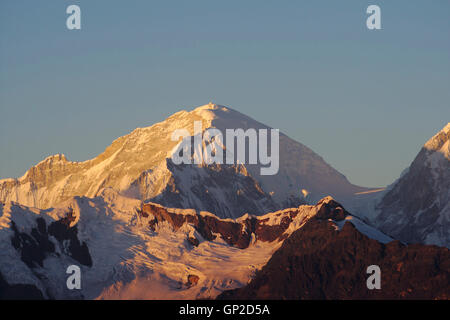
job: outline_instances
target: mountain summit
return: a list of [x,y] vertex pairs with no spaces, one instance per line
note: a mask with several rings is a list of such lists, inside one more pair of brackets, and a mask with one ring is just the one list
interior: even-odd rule
[[145,128],[137,128],[129,134],[117,139],[96,158],[82,162],[71,162],[63,154],[49,157],[32,168],[21,178],[0,180],[0,202],[14,201],[25,205],[42,209],[52,207],[75,196],[95,197],[105,188],[112,188],[124,195],[144,201],[151,201],[172,207],[191,208],[213,212],[221,217],[237,217],[247,212],[251,213],[266,212],[302,203],[316,201],[324,196],[330,195],[343,202],[355,193],[368,189],[353,185],[340,173],[329,165],[309,148],[280,133],[279,144],[280,157],[278,174],[270,176],[260,175],[260,165],[241,164],[237,165],[175,165],[171,160],[171,155],[178,142],[171,139],[172,133],[177,129],[185,129],[194,135],[194,122],[201,121],[203,130],[216,128],[225,132],[226,129],[271,129],[266,126],[241,113],[230,108],[210,103],[190,111],[180,111],[161,122]]
[[388,190],[377,205],[377,214],[373,219],[382,230],[395,237],[406,242],[414,242],[441,245],[450,247],[450,122],[445,127],[430,139],[422,148],[410,166],[394,184]]

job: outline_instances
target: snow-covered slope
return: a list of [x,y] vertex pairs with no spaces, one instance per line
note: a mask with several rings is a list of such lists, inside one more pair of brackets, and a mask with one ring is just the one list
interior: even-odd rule
[[[70,299],[179,299],[212,298],[223,291],[244,286],[291,234],[303,226],[313,217],[332,222],[338,230],[343,220],[355,222],[342,207],[330,197],[324,198],[316,206],[306,205],[257,216],[244,215],[238,219],[219,219],[211,213],[185,209],[169,209],[157,204],[149,203],[142,205],[140,201],[122,196],[111,189],[104,189],[97,198],[75,197],[58,208],[45,210],[29,208],[15,203],[0,204],[0,274],[10,285],[21,284],[32,285],[40,290],[45,298]],[[74,264],[81,267],[82,289],[70,291],[66,287],[67,267]],[[358,221],[355,226],[369,236],[388,242],[389,238]]]
[[247,212],[256,213],[271,211],[302,203],[307,195],[310,202],[314,202],[327,195],[331,195],[343,203],[355,193],[367,190],[350,184],[345,177],[330,166],[319,156],[305,146],[280,133],[280,169],[277,175],[260,175],[260,165],[174,165],[169,159],[178,142],[170,140],[175,129],[187,129],[193,136],[194,132],[194,121],[201,121],[203,130],[210,128],[217,128],[221,130],[241,128],[268,129],[268,127],[232,109],[212,104],[196,108],[192,112],[182,111],[176,113],[164,121],[145,128],[138,128],[129,134],[114,141],[104,152],[94,159],[83,162],[71,162],[63,155],[51,156],[33,167],[21,178],[0,180],[0,202],[14,201],[24,205],[43,209],[53,207],[75,196],[95,197],[102,188],[113,188],[127,196],[142,200],[157,202],[171,207],[192,208],[211,211],[222,217],[237,217]]
[[[374,209],[370,215],[366,216],[370,222],[392,236],[405,242],[433,244],[450,247],[450,135],[450,122],[443,129],[434,136],[425,144],[408,169],[404,171],[399,179],[385,191],[375,204]],[[361,210],[361,214],[370,213],[370,210]]]

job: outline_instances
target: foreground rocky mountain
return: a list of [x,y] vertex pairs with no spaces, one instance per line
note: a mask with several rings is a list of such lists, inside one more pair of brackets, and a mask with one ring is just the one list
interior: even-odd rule
[[361,217],[363,217],[373,225],[395,238],[408,243],[418,243],[433,244],[450,247],[450,122],[445,127],[429,140],[420,151],[408,169],[404,171],[400,178],[383,193],[373,199],[363,208],[355,209]]
[[[22,298],[91,299],[181,299],[214,298],[224,290],[242,287],[265,265],[272,255],[293,232],[300,229],[311,219],[349,219],[364,233],[383,242],[393,240],[350,215],[330,197],[323,199],[316,206],[306,205],[257,216],[245,215],[238,219],[220,219],[210,213],[193,210],[170,209],[154,203],[141,204],[138,200],[124,197],[110,189],[104,189],[97,198],[76,197],[59,208],[45,210],[33,209],[14,203],[1,204],[0,212],[0,295],[5,298],[18,295]],[[81,268],[82,290],[68,290],[66,286],[66,268],[74,264]]]
[[[174,165],[170,160],[178,141],[171,141],[172,133],[177,129],[186,129],[194,136],[194,121],[201,121],[203,130],[210,128],[218,128],[223,132],[227,129],[268,129],[270,128],[232,109],[209,103],[190,112],[180,111],[164,121],[145,128],[139,128],[127,135],[117,139],[98,157],[84,162],[71,162],[63,155],[52,156],[33,167],[22,178],[0,180],[0,202],[14,201],[30,207],[44,209],[54,207],[76,196],[96,197],[102,189],[110,187],[127,196],[146,201],[156,202],[167,206],[210,211],[221,217],[238,217],[245,213],[258,214],[298,205],[307,201],[314,202],[325,196],[330,195],[344,202],[355,193],[367,190],[353,185],[341,174],[326,163],[323,159],[308,148],[280,133],[280,162],[278,175],[260,175],[261,165],[204,165]],[[235,150],[223,150],[229,153]]]
[[[397,240],[384,244],[361,233],[350,221],[332,211],[328,215],[322,216],[318,215],[308,221],[303,227],[292,234],[272,256],[269,261],[246,286],[223,292],[218,299],[272,299],[276,300],[323,299],[439,299],[450,300],[450,249],[428,245],[406,245]],[[368,289],[366,282],[369,275],[365,272],[370,265],[377,265],[381,269],[381,289]]]

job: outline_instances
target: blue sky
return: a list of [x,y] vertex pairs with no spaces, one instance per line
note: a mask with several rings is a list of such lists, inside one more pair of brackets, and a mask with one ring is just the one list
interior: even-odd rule
[[[421,1],[330,1],[313,0],[303,1],[167,1],[121,0],[72,1],[52,0],[44,1],[2,0],[0,4],[0,178],[21,176],[27,169],[51,154],[64,153],[72,161],[87,160],[102,152],[114,139],[140,127],[148,126],[181,109],[189,109],[212,101],[238,110],[285,133],[310,147],[354,183],[366,186],[383,186],[392,182],[410,164],[423,143],[450,121],[450,2],[446,0]],[[82,12],[82,31],[69,31],[66,27],[66,6],[78,4]],[[369,4],[379,4],[382,14],[382,30],[370,31],[366,28],[366,9]]]

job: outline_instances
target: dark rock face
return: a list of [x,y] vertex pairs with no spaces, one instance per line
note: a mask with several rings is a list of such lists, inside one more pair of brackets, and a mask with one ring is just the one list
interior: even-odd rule
[[[229,244],[241,248],[246,248],[250,244],[251,236],[250,230],[244,231],[242,224],[236,222],[226,221],[210,216],[201,216],[200,214],[192,215],[177,214],[169,211],[162,207],[149,203],[143,205],[141,212],[141,217],[148,218],[151,214],[154,218],[148,221],[150,228],[154,230],[156,225],[161,222],[166,221],[170,224],[175,231],[177,230],[186,223],[192,224],[200,235],[206,240],[211,241],[216,238],[213,233],[220,233],[225,241]],[[191,237],[187,240],[194,245],[200,244],[198,240]],[[251,225],[252,217],[245,221]]]
[[[249,284],[242,288],[223,292],[217,299],[450,299],[450,249],[419,244],[406,246],[395,240],[385,245],[362,234],[348,221],[339,232],[329,221],[316,216],[289,237]],[[378,265],[381,270],[381,289],[368,290],[366,283],[367,279],[370,275],[365,272],[370,265]]]
[[[191,224],[204,239],[211,241],[217,237],[213,234],[220,234],[226,243],[237,248],[244,249],[249,247],[253,233],[257,240],[268,242],[285,239],[284,233],[287,229],[292,221],[299,213],[299,208],[294,208],[273,214],[279,216],[283,215],[280,223],[272,225],[266,224],[268,218],[249,216],[245,219],[241,221],[220,219],[214,216],[195,214],[190,215],[186,214],[179,214],[169,211],[165,208],[151,203],[143,204],[140,214],[143,218],[147,218],[150,228],[154,230],[157,224],[165,221],[169,223],[175,231],[185,224]],[[343,219],[347,213],[335,200],[328,203],[318,203],[321,208],[318,214],[324,218],[332,218],[336,220]],[[186,240],[196,247],[198,244],[198,239],[194,239],[190,237]],[[148,218],[153,215],[153,218]]]
[[187,241],[188,241],[192,246],[197,247],[200,243],[198,239],[194,237],[188,237]]
[[0,300],[43,300],[44,298],[41,291],[33,285],[23,284],[19,284],[9,285],[4,279],[0,272]]
[[88,248],[86,243],[81,243],[77,236],[78,232],[77,226],[70,227],[71,222],[75,221],[75,217],[73,216],[73,212],[69,212],[69,213],[66,217],[54,222],[49,225],[48,232],[51,236],[52,234],[62,245],[62,242],[67,240],[69,241],[69,245],[66,251],[66,253],[81,264],[90,267],[92,266],[92,259]]
[[[21,253],[21,259],[28,267],[33,268],[37,266],[42,267],[44,259],[50,254],[55,253],[55,245],[48,237],[53,236],[58,240],[61,250],[65,253],[70,256],[81,264],[88,266],[92,266],[92,260],[86,243],[80,243],[77,234],[77,226],[70,227],[70,223],[76,219],[70,211],[66,217],[51,223],[47,228],[45,220],[41,218],[36,219],[37,226],[31,230],[30,234],[18,230],[15,223],[12,221],[12,229],[15,235],[11,238],[11,242],[15,249]],[[63,241],[68,241],[69,244],[67,248],[63,245]]]
[[28,267],[32,268],[37,265],[43,267],[43,261],[48,253],[52,253],[56,250],[54,244],[49,240],[45,221],[41,218],[36,219],[37,227],[31,230],[31,236],[23,232],[19,232],[14,222],[13,221],[11,227],[14,232],[14,236],[12,237],[11,242],[15,249],[21,252],[21,259]]
[[193,275],[189,274],[187,280],[187,284],[186,282],[187,287],[191,287],[197,285],[198,281],[199,281],[199,277],[197,275]]

